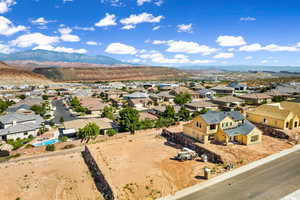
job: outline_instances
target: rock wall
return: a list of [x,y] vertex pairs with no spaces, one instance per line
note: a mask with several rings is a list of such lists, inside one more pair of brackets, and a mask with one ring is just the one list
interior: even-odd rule
[[257,128],[259,128],[262,132],[263,130],[263,134],[266,135],[282,139],[289,139],[289,135],[282,130],[278,129],[262,124],[255,124]]
[[191,138],[190,138],[182,133],[171,132],[165,129],[164,128],[161,135],[170,141],[184,146],[185,147],[187,147],[197,152],[199,156],[203,154],[205,154],[208,156],[208,160],[211,162],[216,163],[224,163],[221,156],[201,146],[197,145],[197,142]]
[[101,193],[105,200],[113,200],[115,199],[115,195],[112,189],[105,178],[97,164],[87,146],[86,146],[83,152],[82,153],[84,159],[92,175],[97,188],[100,193]]

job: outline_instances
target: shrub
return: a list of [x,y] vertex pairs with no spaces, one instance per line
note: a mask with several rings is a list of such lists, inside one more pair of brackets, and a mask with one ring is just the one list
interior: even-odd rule
[[117,132],[115,129],[108,129],[106,132],[106,133],[108,136],[112,136],[118,133]]
[[69,144],[67,145],[66,145],[62,148],[65,149],[70,149],[75,147],[75,145],[73,144]]
[[48,145],[46,147],[46,151],[55,151],[55,145],[53,144]]
[[68,137],[64,136],[59,136],[59,138],[58,138],[60,142],[66,142],[68,139]]

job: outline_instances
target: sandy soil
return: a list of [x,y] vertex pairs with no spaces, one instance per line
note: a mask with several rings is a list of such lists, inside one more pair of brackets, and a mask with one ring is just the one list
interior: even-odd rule
[[222,157],[225,161],[233,163],[237,165],[243,165],[254,161],[265,157],[285,149],[291,148],[293,145],[288,143],[288,141],[275,138],[269,136],[263,135],[262,138],[262,143],[260,144],[256,144],[247,146],[243,145],[234,145],[226,146],[211,144],[208,145],[200,144],[199,145],[209,149],[214,152],[222,156]]
[[155,199],[155,198],[171,194],[179,190],[203,181],[203,178],[199,177],[203,175],[203,167],[206,166],[212,167],[216,165],[209,163],[205,163],[198,161],[190,161],[182,162],[172,159],[181,150],[165,145],[164,142],[167,141],[159,136],[152,135],[136,136],[137,135],[97,144],[91,145],[89,147],[103,173],[112,187],[116,192],[119,199]]
[[58,156],[28,161],[22,161],[15,163],[6,163],[0,164],[0,169],[1,173],[0,180],[1,185],[0,190],[0,200],[14,200],[19,197],[22,200],[39,200],[37,199],[46,200],[103,200],[99,192],[98,192],[87,167],[80,153],[75,153],[62,156]]

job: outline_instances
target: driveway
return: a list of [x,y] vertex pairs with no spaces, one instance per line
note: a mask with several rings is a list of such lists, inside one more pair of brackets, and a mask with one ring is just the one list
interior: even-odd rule
[[64,119],[64,121],[70,121],[75,119],[77,118],[73,117],[67,108],[64,106],[63,101],[62,99],[58,100],[54,100],[52,103],[54,107],[55,105],[56,109],[54,112],[55,117],[54,119],[56,124],[61,124],[60,122],[60,118],[63,117]]

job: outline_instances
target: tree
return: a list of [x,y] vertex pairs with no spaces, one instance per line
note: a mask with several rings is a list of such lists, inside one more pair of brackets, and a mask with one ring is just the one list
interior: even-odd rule
[[286,97],[282,96],[274,96],[272,99],[273,102],[280,102],[286,100]]
[[163,117],[168,118],[175,119],[175,114],[176,116],[175,111],[175,110],[173,106],[169,105],[167,105],[165,110],[162,114]]
[[23,94],[19,95],[18,98],[20,98],[22,100],[26,99],[26,96]]
[[101,117],[107,118],[113,120],[114,120],[113,112],[113,108],[110,106],[105,106],[101,115]]
[[127,131],[129,131],[134,134],[135,130],[137,130],[137,126],[139,121],[139,115],[138,111],[133,108],[129,107],[125,107],[119,112],[120,118],[120,124],[123,129]]
[[100,129],[98,125],[94,123],[89,123],[83,128],[79,129],[78,134],[77,132],[77,136],[83,141],[86,140],[87,142],[91,139],[93,139],[100,134]]
[[181,94],[177,94],[175,97],[174,101],[176,104],[183,105],[191,101],[192,99],[190,94],[186,93],[179,93]]
[[160,117],[156,122],[155,127],[157,128],[161,128],[168,127],[174,124],[175,122],[176,121],[172,118],[166,118]]
[[108,136],[112,136],[116,134],[117,134],[117,130],[116,130],[112,128],[110,130],[109,128],[106,132],[106,133]]
[[80,100],[76,97],[75,97],[71,99],[70,104],[73,108],[77,107],[81,105]]
[[140,121],[139,120],[138,129],[150,129],[155,127],[156,121],[148,118],[145,119]]
[[0,113],[4,113],[2,112],[6,111],[7,108],[13,104],[13,102],[8,101],[4,101],[0,99]]
[[190,115],[190,111],[188,110],[183,106],[182,106],[179,111],[178,114],[179,120],[182,121],[187,121],[191,119]]
[[48,100],[50,98],[46,95],[42,95],[43,100]]
[[64,117],[61,116],[59,121],[61,122],[59,123],[64,123]]
[[37,114],[43,117],[45,115],[47,111],[46,106],[45,105],[39,106],[41,105],[33,105],[30,109],[36,113],[34,114]]

